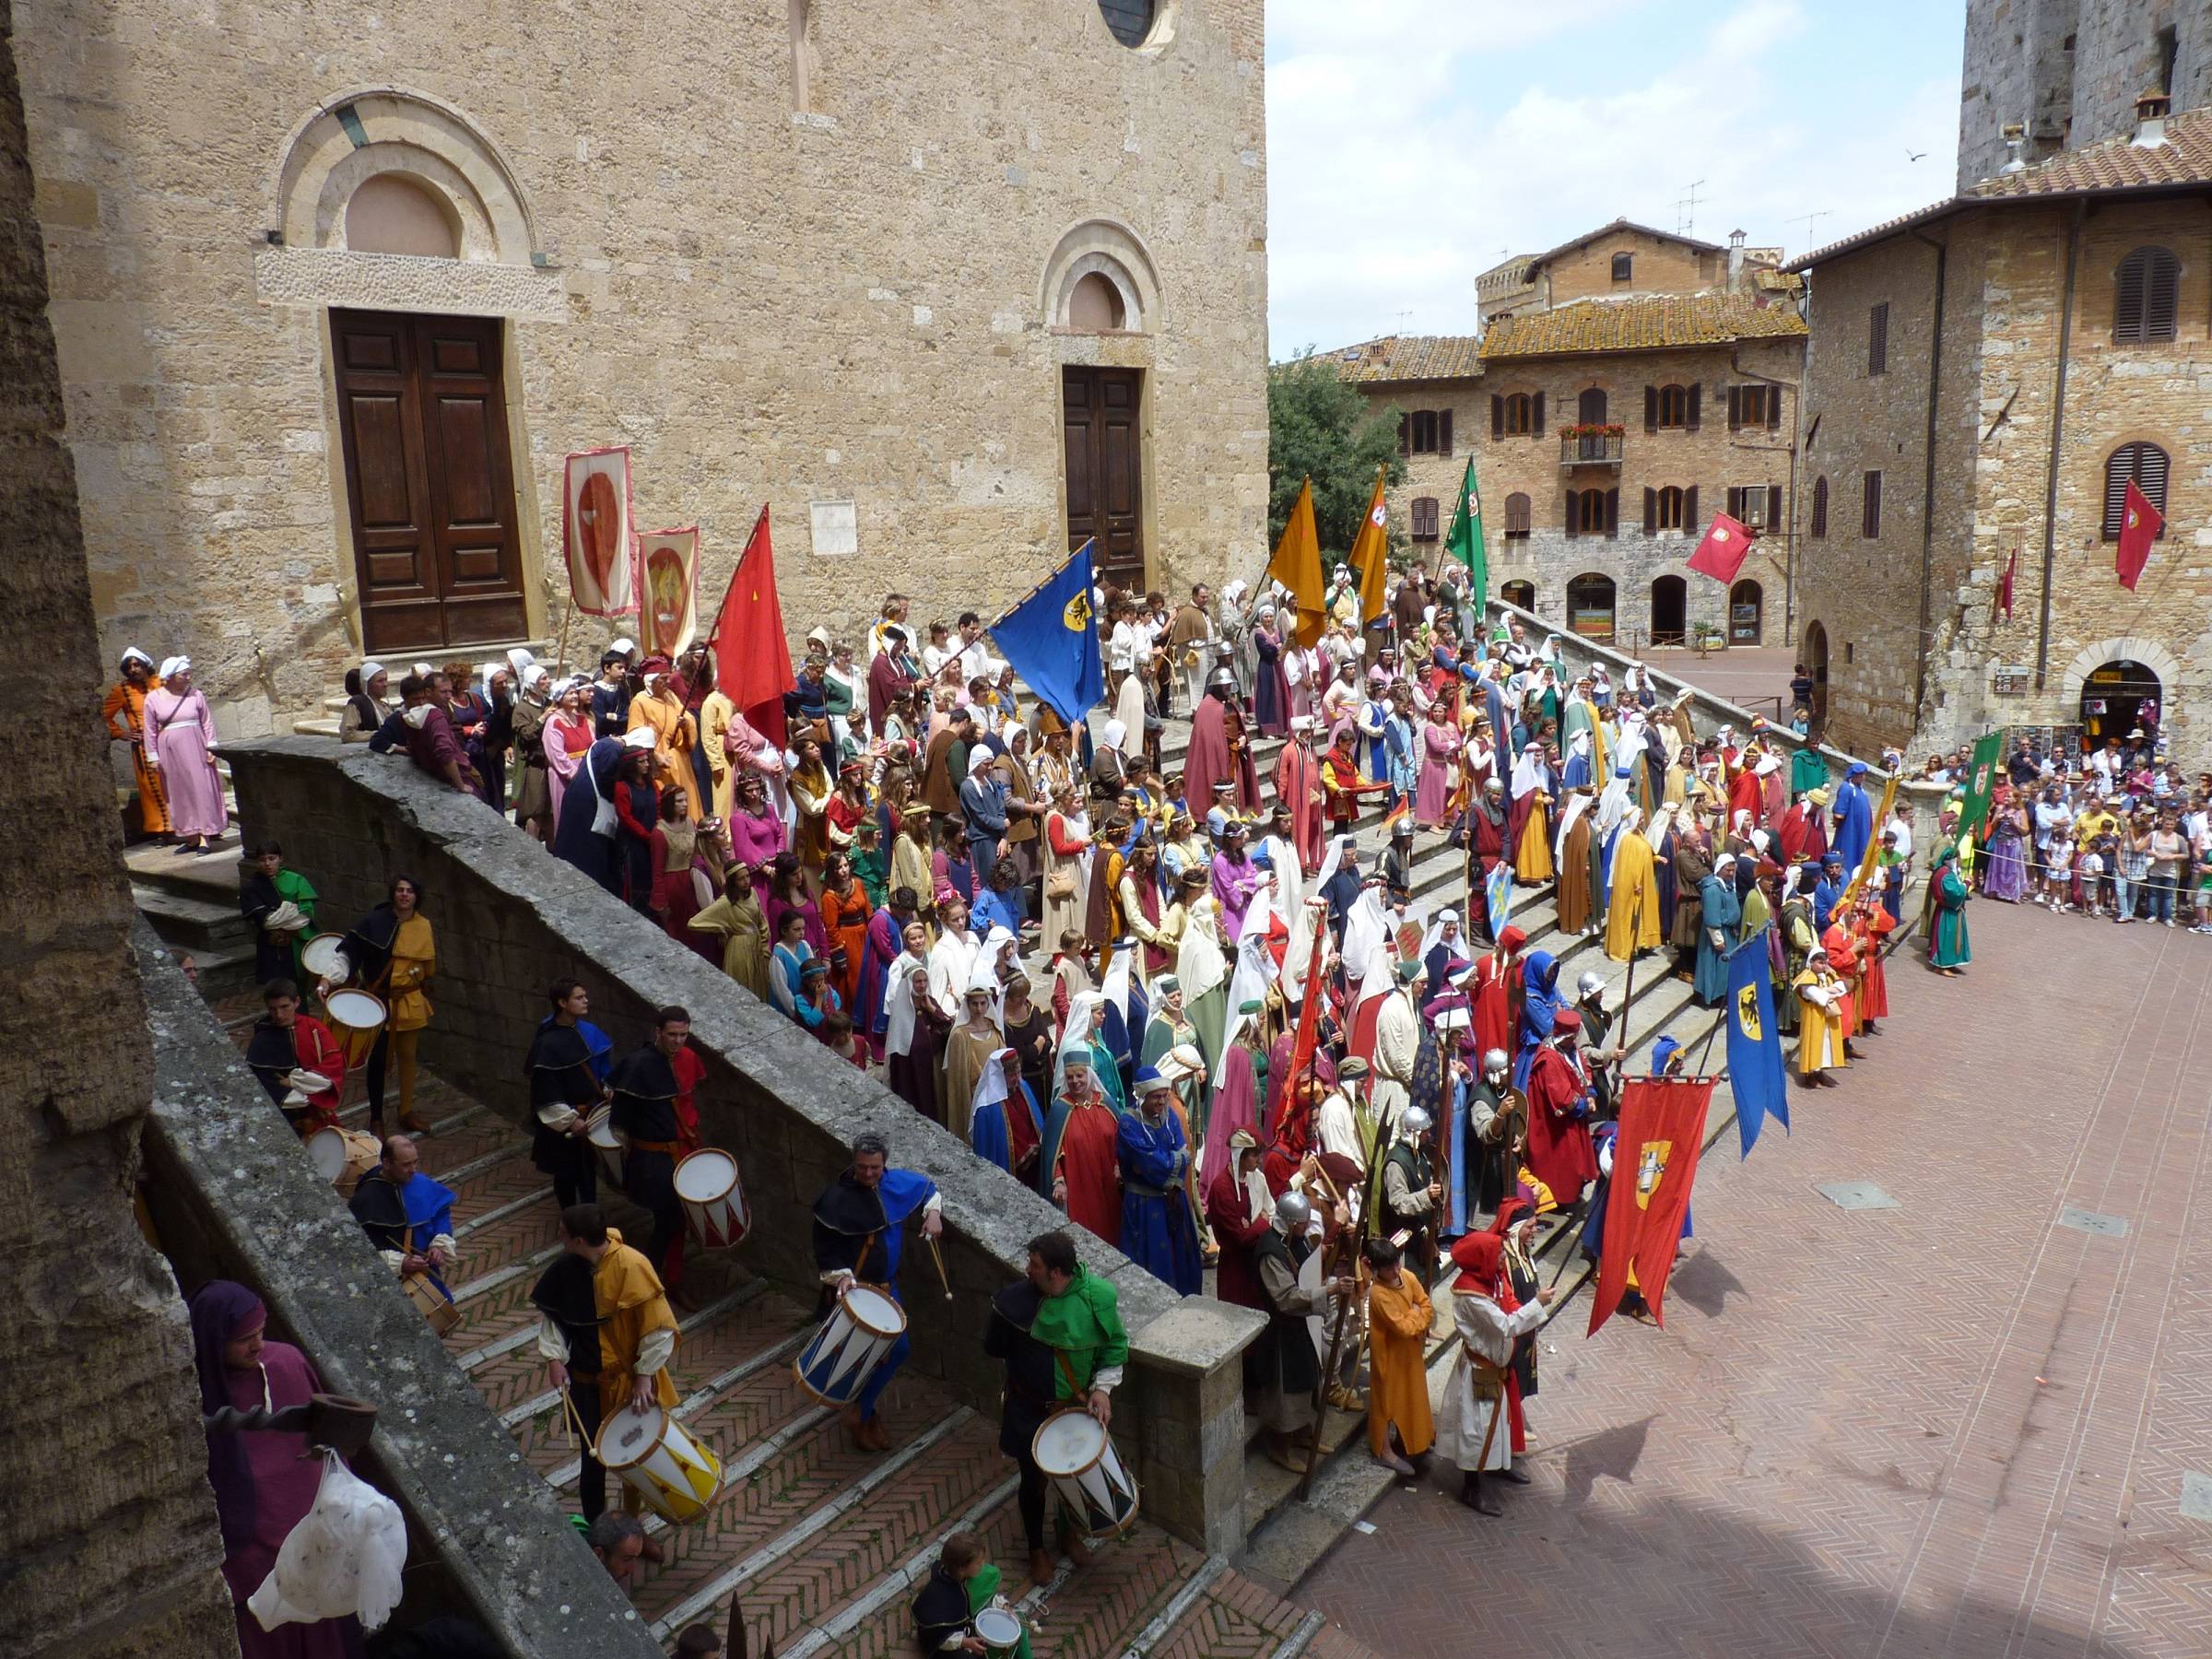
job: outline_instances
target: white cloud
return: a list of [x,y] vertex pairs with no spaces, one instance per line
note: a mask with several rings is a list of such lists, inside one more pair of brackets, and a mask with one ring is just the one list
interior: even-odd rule
[[[1864,64],[1823,66],[1823,46],[1798,0],[1747,0],[1670,35],[1680,47],[1663,62],[1616,49],[1616,37],[1641,39],[1689,6],[1679,0],[1605,0],[1583,6],[1420,4],[1416,0],[1270,0],[1269,136],[1271,335],[1276,355],[1393,332],[1471,333],[1474,276],[1508,253],[1535,253],[1620,216],[1673,229],[1686,185],[1699,180],[1693,231],[1715,242],[1740,226],[1754,244],[1783,244],[1794,253],[1948,194],[1957,115],[1956,72],[1943,65],[1910,81],[1870,70],[1886,57],[1875,18]],[[1500,65],[1506,61],[1543,69],[1517,89],[1500,81]],[[1808,236],[1803,215],[1826,210]]]

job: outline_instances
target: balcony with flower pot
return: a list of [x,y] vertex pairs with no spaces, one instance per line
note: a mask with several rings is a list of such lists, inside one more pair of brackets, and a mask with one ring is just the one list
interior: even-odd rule
[[1560,463],[1561,469],[1592,468],[1610,468],[1618,473],[1623,459],[1624,426],[1618,424],[1581,423],[1559,428]]

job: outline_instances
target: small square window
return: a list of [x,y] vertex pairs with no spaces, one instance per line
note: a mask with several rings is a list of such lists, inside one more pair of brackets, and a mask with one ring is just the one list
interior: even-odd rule
[[1623,253],[1611,255],[1611,278],[1617,282],[1630,280],[1632,272],[1632,254]]

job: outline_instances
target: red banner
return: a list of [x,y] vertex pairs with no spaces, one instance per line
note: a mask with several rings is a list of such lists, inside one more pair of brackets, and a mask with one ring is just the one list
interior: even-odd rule
[[1657,1324],[1664,1324],[1662,1299],[1678,1245],[1704,1139],[1712,1079],[1629,1078],[1622,1100],[1606,1205],[1601,1255],[1588,1334],[1593,1335],[1621,1302],[1632,1266],[1639,1289]]
[[566,457],[564,477],[564,551],[574,606],[582,613],[603,617],[627,615],[639,610],[636,584],[636,547],[631,518],[629,451],[622,446],[571,453]]
[[696,631],[700,530],[692,527],[641,533],[638,542],[644,593],[640,634],[646,655],[675,658],[690,644]]
[[778,594],[768,507],[764,504],[734,572],[708,641],[716,658],[716,686],[754,726],[780,744],[788,736],[782,694],[794,684]]

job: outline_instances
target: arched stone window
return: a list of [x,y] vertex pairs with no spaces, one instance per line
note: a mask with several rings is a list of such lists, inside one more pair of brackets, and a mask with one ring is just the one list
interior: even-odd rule
[[460,218],[448,199],[400,171],[372,174],[355,190],[345,206],[344,241],[348,251],[447,258],[459,258],[461,248]]
[[1068,305],[1067,326],[1085,332],[1106,332],[1122,330],[1125,325],[1125,310],[1120,290],[1100,271],[1092,270],[1079,276],[1071,288]]
[[1160,306],[1157,272],[1147,251],[1131,228],[1113,220],[1098,218],[1082,221],[1065,233],[1046,262],[1040,300],[1047,326],[1077,332],[1152,332]]

